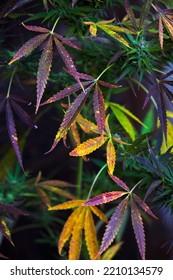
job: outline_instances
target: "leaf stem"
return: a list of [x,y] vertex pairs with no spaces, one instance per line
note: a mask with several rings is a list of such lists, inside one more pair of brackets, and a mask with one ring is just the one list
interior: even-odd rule
[[87,200],[90,198],[93,188],[96,182],[102,171],[106,168],[107,164],[107,162],[99,171],[94,179],[89,192],[88,195]]
[[142,182],[144,178],[142,179],[136,184],[135,185],[130,191],[129,194],[133,194],[132,193],[137,186]]
[[6,98],[9,98],[10,94],[11,87],[13,79],[16,69],[17,68],[15,68],[12,73],[12,74],[10,78],[8,89],[7,93]]
[[109,66],[104,69],[101,73],[95,80],[97,82],[104,73],[111,67],[112,67],[113,64],[110,64]]
[[82,178],[83,168],[83,158],[81,157],[78,158],[77,171],[77,180],[76,178],[77,186],[77,192],[78,198],[80,197],[81,193]]
[[55,28],[60,18],[61,17],[58,17],[54,24],[52,29],[50,33],[53,34]]

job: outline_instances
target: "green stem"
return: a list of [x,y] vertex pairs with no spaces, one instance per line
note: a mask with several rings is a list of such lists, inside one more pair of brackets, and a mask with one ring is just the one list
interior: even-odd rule
[[101,72],[101,74],[95,79],[96,83],[104,73],[111,67],[112,67],[113,64],[110,65]]
[[77,180],[76,178],[77,186],[77,192],[78,198],[80,197],[81,193],[82,178],[83,168],[83,158],[81,157],[78,158],[77,171]]
[[99,171],[95,178],[94,179],[94,180],[91,186],[90,190],[88,194],[87,200],[90,198],[93,188],[96,182],[102,171],[106,168],[107,164],[105,164]]
[[12,73],[9,84],[7,93],[6,98],[9,98],[10,94],[11,87],[13,78],[16,70],[16,68],[15,68]]
[[53,34],[55,28],[60,18],[61,17],[58,17],[54,24],[52,29],[50,33]]

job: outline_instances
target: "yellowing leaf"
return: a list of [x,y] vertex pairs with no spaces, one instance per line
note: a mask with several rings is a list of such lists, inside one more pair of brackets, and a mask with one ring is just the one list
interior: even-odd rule
[[112,138],[111,140],[110,138],[107,144],[107,161],[108,169],[110,174],[114,174],[113,173],[115,167],[116,159],[116,152],[114,146],[112,142]]
[[101,136],[91,139],[88,140],[84,142],[77,147],[72,151],[70,153],[71,156],[83,156],[87,155],[91,153],[102,146],[107,140],[108,138],[106,137]]
[[173,125],[168,119],[167,124],[167,144],[164,137],[162,144],[160,151],[161,153],[165,153],[173,144]]
[[68,219],[64,225],[63,229],[60,236],[58,243],[58,249],[60,256],[65,243],[67,242],[70,237],[72,233],[73,228],[81,212],[81,208],[80,207],[78,208],[70,215]]
[[123,112],[117,108],[113,106],[111,106],[112,111],[118,120],[119,122],[127,132],[133,141],[135,140],[135,130],[133,126],[126,115],[123,113],[125,112]]
[[63,210],[73,208],[81,205],[84,201],[85,200],[70,200],[72,201],[68,201],[54,206],[49,208],[48,210]]
[[108,220],[104,213],[98,208],[95,206],[90,206],[91,211],[103,221],[106,223],[108,222]]
[[88,134],[95,132],[95,133],[99,133],[98,126],[94,124],[94,123],[84,118],[83,117],[81,114],[78,114],[77,119],[76,117],[76,121],[80,126],[83,131]]
[[96,37],[97,33],[97,26],[93,24],[91,25],[90,26],[89,30],[92,36]]
[[93,260],[98,252],[98,244],[97,240],[95,227],[94,222],[91,211],[88,207],[86,212],[85,219],[85,226],[84,224],[85,238],[86,242],[90,257],[90,259],[92,259]]
[[82,230],[84,226],[85,219],[86,207],[80,207],[80,213],[76,222],[73,229],[72,233],[72,237],[70,243],[69,256],[69,260],[74,260],[79,259],[81,249],[82,239]]
[[123,243],[124,242],[118,242],[118,243],[114,245],[107,249],[103,255],[102,254],[101,260],[112,260],[112,259],[117,253],[120,249]]
[[96,232],[92,215],[92,212],[98,216],[101,219],[107,223],[107,219],[100,209],[96,207],[84,206],[84,200],[75,200],[73,201],[69,201],[58,205],[54,207],[50,208],[50,210],[60,210],[72,208],[76,206],[79,206],[68,218],[64,226],[59,239],[58,244],[58,248],[59,254],[62,254],[62,250],[65,244],[71,236],[69,248],[69,259],[72,260],[79,259],[81,249],[82,241],[82,233],[84,228],[87,248],[91,259],[94,259],[98,251]]
[[129,48],[131,48],[127,41],[121,36],[116,32],[114,31],[116,30],[112,30],[111,26],[110,29],[108,24],[108,26],[104,25],[98,25],[98,24],[96,25],[100,28],[106,33],[110,36],[117,40],[117,41],[121,43]]

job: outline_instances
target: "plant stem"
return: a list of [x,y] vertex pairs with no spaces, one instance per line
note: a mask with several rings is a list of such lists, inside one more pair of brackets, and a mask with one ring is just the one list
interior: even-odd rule
[[6,98],[9,98],[10,94],[11,87],[13,78],[16,70],[16,68],[15,68],[12,73],[9,83],[8,89],[7,93]]
[[93,188],[96,182],[102,171],[106,168],[107,164],[105,164],[99,171],[94,179],[94,180],[91,186],[90,190],[88,194],[87,200],[90,198]]
[[96,83],[104,73],[111,67],[112,67],[113,64],[110,65],[101,72],[101,74],[95,79]]
[[58,17],[54,24],[52,29],[50,33],[53,34],[55,28],[60,18],[61,17]]
[[77,171],[77,180],[76,178],[77,186],[77,192],[78,198],[80,197],[81,193],[82,178],[83,168],[83,158],[81,157],[78,158]]

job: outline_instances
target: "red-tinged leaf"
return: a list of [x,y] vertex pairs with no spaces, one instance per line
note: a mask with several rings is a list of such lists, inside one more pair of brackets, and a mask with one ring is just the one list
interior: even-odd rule
[[99,80],[99,84],[100,84],[105,87],[110,88],[116,88],[123,87],[121,85],[117,85],[111,84],[101,80]]
[[55,37],[54,38],[55,44],[59,53],[67,68],[71,70],[70,71],[73,76],[76,80],[81,86],[82,88],[82,85],[79,78],[77,70],[73,61],[70,55],[66,49],[64,47],[60,41]]
[[97,83],[94,91],[93,104],[95,117],[99,130],[100,134],[104,134],[103,133],[105,122],[105,107],[104,98],[101,90],[99,86],[98,87]]
[[69,256],[69,260],[75,260],[79,259],[81,249],[82,241],[82,230],[84,227],[85,216],[86,212],[86,208],[84,206],[81,210],[81,213],[79,215],[73,228],[71,242],[70,240]]
[[39,66],[37,76],[37,96],[36,113],[37,113],[44,90],[46,86],[50,71],[52,63],[52,36],[50,36],[45,46],[43,51],[39,62]]
[[101,147],[107,140],[108,138],[106,137],[101,136],[91,139],[88,140],[84,142],[77,147],[73,150],[70,153],[71,156],[84,156],[89,154]]
[[48,210],[64,210],[74,208],[79,206],[84,203],[84,200],[70,200],[72,201],[68,201],[54,206],[49,208]]
[[101,247],[100,247],[98,255],[101,255],[110,245],[116,236],[120,228],[124,218],[128,204],[128,197],[124,198],[116,208],[115,212],[114,212],[109,221],[106,227],[106,230],[103,237]]
[[34,0],[24,0],[14,1],[8,0],[10,1],[6,1],[6,6],[5,6],[3,10],[2,8],[2,14],[5,14],[2,16],[6,17],[8,14],[17,9],[28,3],[32,2]]
[[158,219],[154,214],[146,203],[142,200],[141,199],[140,197],[134,194],[133,193],[133,197],[140,207],[149,215],[156,219]]
[[69,39],[65,38],[62,36],[54,32],[54,36],[55,36],[63,43],[75,49],[80,50],[82,49],[80,48],[71,42]]
[[39,188],[37,188],[37,191],[40,197],[42,202],[43,202],[44,206],[45,204],[47,208],[50,208],[51,207],[51,203],[49,198],[45,191]]
[[135,235],[135,236],[138,246],[139,251],[141,256],[144,261],[145,258],[145,234],[143,224],[142,218],[140,213],[136,205],[136,204],[132,198],[131,201],[131,215],[132,223]]
[[116,159],[116,152],[114,146],[112,142],[112,138],[111,140],[110,138],[107,144],[107,150],[106,148],[107,156],[106,154],[107,160],[108,170],[110,174],[114,174],[113,173],[115,167]]
[[124,50],[119,50],[121,51],[116,52],[111,59],[108,64],[109,65],[117,61],[125,52]]
[[51,148],[47,153],[52,151],[63,137],[75,120],[77,116],[80,112],[84,104],[87,99],[88,95],[91,90],[93,86],[94,85],[90,85],[88,88],[77,97],[68,109],[64,117],[59,129],[57,133],[53,144]]
[[47,38],[48,34],[40,34],[42,35],[38,35],[34,37],[25,43],[17,52],[13,58],[9,63],[10,64],[11,64],[17,60],[30,53],[31,52],[40,45],[41,45],[42,42]]
[[25,172],[24,169],[20,152],[19,148],[17,135],[14,121],[13,116],[13,115],[9,101],[10,100],[7,100],[6,111],[6,120],[8,132],[9,136],[15,152],[21,167],[24,172]]
[[12,107],[22,122],[23,122],[29,126],[34,128],[38,128],[37,127],[32,119],[26,111],[12,99],[10,101]]
[[94,197],[83,203],[84,206],[93,206],[101,204],[108,203],[108,202],[116,200],[121,197],[127,194],[127,192],[117,191],[113,191],[111,192],[103,193]]
[[128,192],[129,191],[130,191],[128,186],[121,180],[117,177],[116,176],[109,173],[108,173],[110,177],[115,183]]
[[21,210],[17,208],[12,205],[4,204],[5,203],[0,203],[0,211],[5,211],[3,212],[9,213],[15,215],[27,215],[26,213]]
[[144,202],[152,192],[162,183],[162,180],[155,180],[155,181],[151,183],[151,184],[148,188],[144,198]]
[[74,211],[69,217],[65,224],[64,225],[63,229],[60,236],[58,243],[58,249],[60,256],[62,251],[62,250],[65,244],[68,240],[70,237],[72,233],[73,228],[81,212],[81,208],[80,207],[75,210]]
[[14,246],[13,242],[11,238],[11,234],[9,229],[5,221],[6,220],[4,220],[0,218],[0,231],[10,242],[13,246]]
[[[91,82],[94,82],[96,80],[91,76],[90,75],[83,73],[79,73],[78,71],[78,75],[80,79],[87,80]],[[72,74],[70,70],[71,69],[65,69],[65,70],[68,74],[72,75]]]
[[50,30],[49,30],[45,28],[43,28],[39,26],[35,26],[27,25],[23,23],[21,24],[28,30],[37,32],[46,33],[50,33]]
[[[50,98],[46,101],[41,104],[40,106],[44,105],[57,101],[66,97],[69,96],[74,93],[80,89],[81,89],[81,87],[78,83],[76,84],[75,84],[64,89],[59,91],[59,92],[55,94]],[[92,82],[88,81],[90,82],[83,82],[83,87],[90,84]]]
[[76,187],[76,185],[70,183],[65,181],[57,180],[46,180],[48,181],[43,181],[37,184],[38,185],[43,186],[47,186],[62,187]]
[[130,0],[125,0],[124,2],[124,6],[130,20],[134,28],[137,30],[137,27],[134,14],[130,4],[129,1]]
[[95,206],[90,206],[91,211],[98,217],[103,221],[106,223],[108,223],[108,220],[104,213],[99,209]]
[[162,19],[160,15],[159,16],[159,39],[161,48],[163,51],[163,30]]
[[79,124],[81,128],[85,133],[90,134],[94,132],[95,133],[99,134],[99,130],[97,125],[96,125],[92,122],[84,118],[82,118],[84,117],[80,114],[79,113],[76,119],[76,122]]
[[85,220],[84,226],[85,238],[87,247],[89,254],[91,260],[95,259],[95,256],[98,252],[98,244],[97,240],[96,231],[92,214],[90,209],[88,208],[86,209]]

